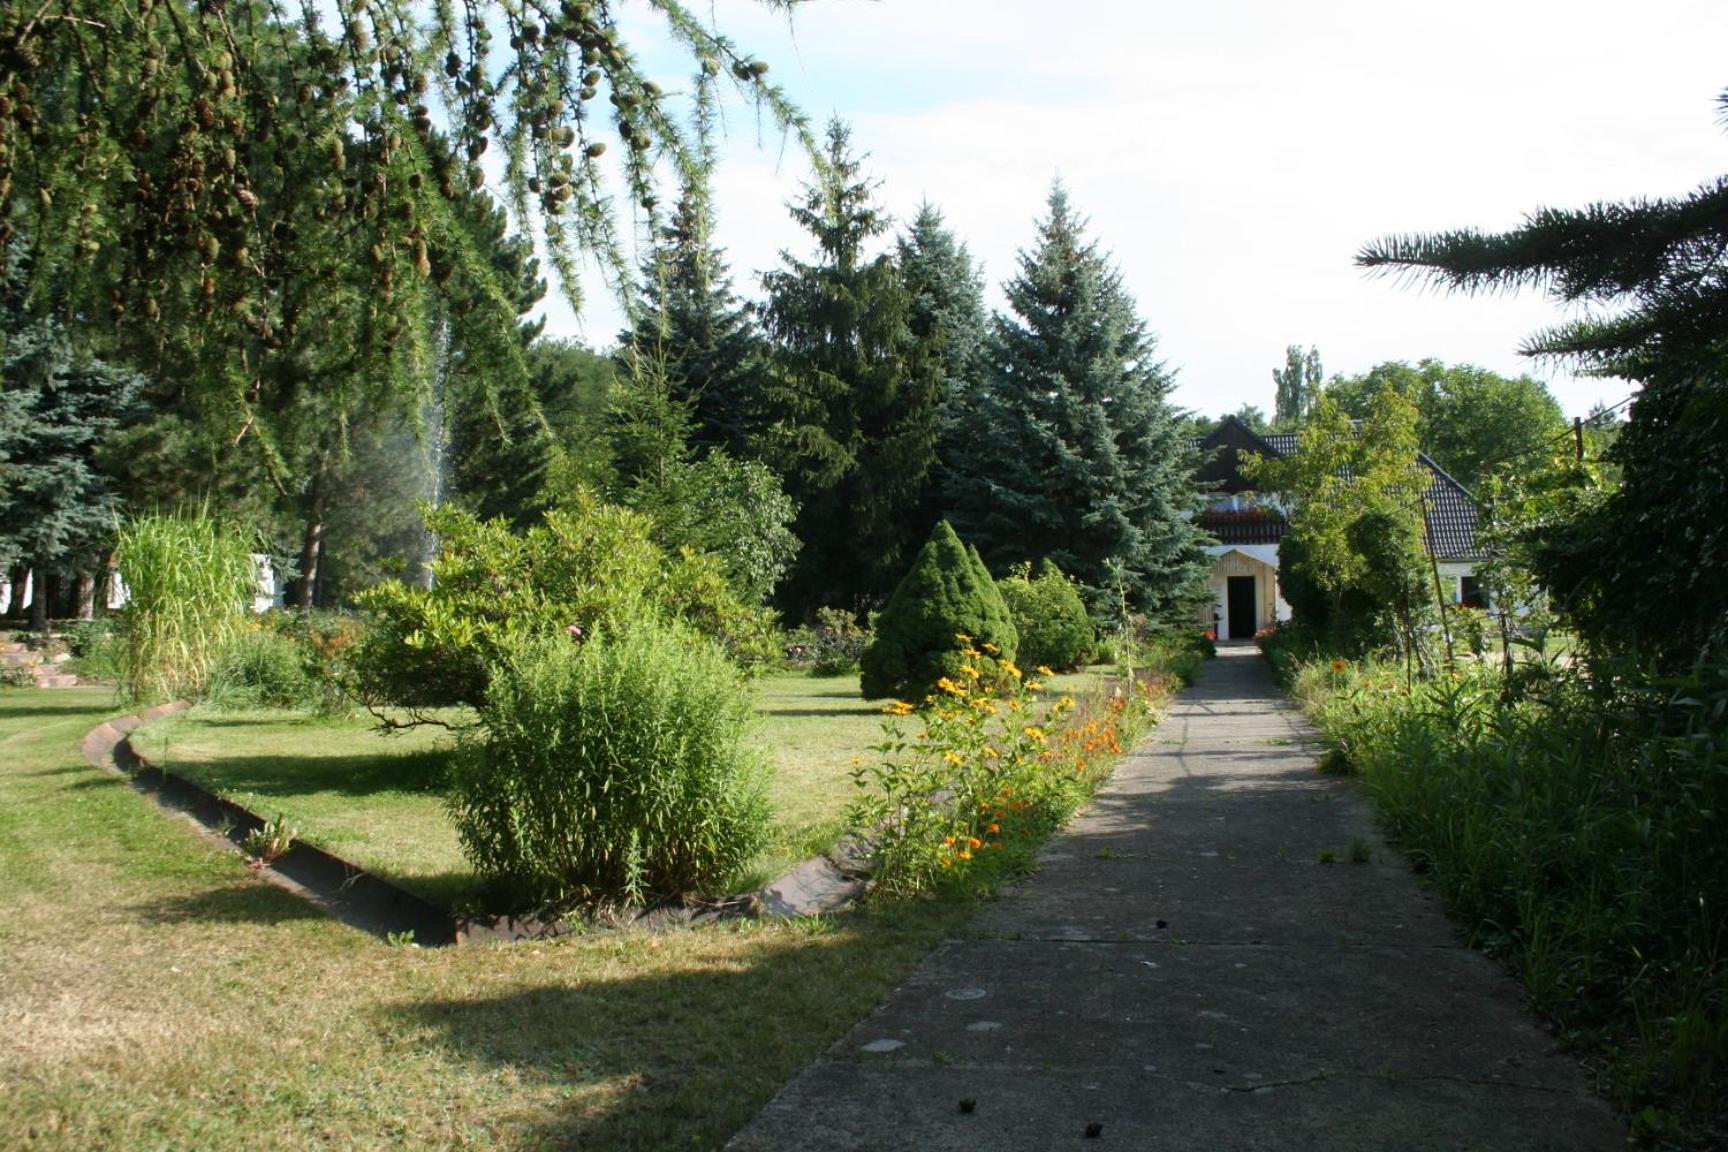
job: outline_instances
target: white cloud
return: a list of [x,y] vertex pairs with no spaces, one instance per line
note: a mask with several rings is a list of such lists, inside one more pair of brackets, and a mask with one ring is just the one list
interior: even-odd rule
[[[992,286],[1011,273],[1056,172],[1118,263],[1167,360],[1180,371],[1178,401],[1211,413],[1270,400],[1270,375],[1288,343],[1318,344],[1329,371],[1363,371],[1381,359],[1435,357],[1548,376],[1569,412],[1625,395],[1622,384],[1547,374],[1514,353],[1521,339],[1560,316],[1542,297],[1451,296],[1366,278],[1350,261],[1361,244],[1389,233],[1513,225],[1533,207],[1684,192],[1724,170],[1725,145],[1711,102],[1728,77],[1720,62],[1728,5],[1670,0],[1631,5],[1603,0],[1459,0],[1442,9],[1364,1],[1298,4],[1253,0],[1177,5],[1079,0],[1059,8],[1043,0],[886,0],[871,5],[834,0],[800,6],[794,44],[777,15],[727,0],[716,15],[741,44],[759,45],[780,79],[818,120],[832,111],[850,120],[889,210],[906,219],[927,196],[986,265]],[[745,292],[783,247],[806,248],[783,208],[807,170],[799,156],[756,148],[749,114],[733,113],[734,135],[717,188],[721,238]],[[595,303],[585,334],[604,344],[617,329],[616,311]]]

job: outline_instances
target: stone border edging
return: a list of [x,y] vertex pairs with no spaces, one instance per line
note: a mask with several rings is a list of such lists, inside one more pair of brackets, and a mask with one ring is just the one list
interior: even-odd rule
[[[689,905],[599,915],[586,924],[532,917],[462,917],[297,837],[282,855],[253,869],[261,879],[302,897],[340,921],[381,938],[410,933],[414,943],[426,946],[550,939],[593,927],[671,930],[734,917],[801,917],[835,912],[852,904],[866,890],[865,861],[857,848],[843,843],[833,859],[821,855],[802,862],[768,885],[756,891]],[[132,748],[129,736],[150,721],[190,709],[191,701],[180,700],[103,722],[84,736],[80,749],[89,764],[122,775],[133,788],[165,810],[183,815],[219,844],[238,853],[248,833],[265,825],[264,817],[191,781],[149,763]]]

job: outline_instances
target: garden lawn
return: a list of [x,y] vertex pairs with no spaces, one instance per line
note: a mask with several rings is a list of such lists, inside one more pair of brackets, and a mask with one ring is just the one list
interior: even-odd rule
[[[733,924],[664,935],[600,935],[543,944],[425,950],[393,947],[330,920],[293,896],[259,882],[238,859],[78,755],[79,738],[115,710],[108,690],[0,690],[0,973],[0,1105],[8,1145],[47,1149],[558,1148],[714,1148],[899,981],[964,914],[964,907],[930,902],[832,921]],[[284,754],[313,753],[332,728],[309,724],[278,729],[300,737]],[[200,728],[185,724],[167,747],[173,759]],[[266,726],[202,730],[261,739]],[[348,768],[364,774],[366,755]]]
[[[196,781],[269,819],[281,813],[309,842],[440,903],[459,904],[478,887],[444,809],[443,786],[449,734],[436,726],[386,735],[368,718],[330,719],[278,711],[222,712],[199,709],[150,724],[133,737],[133,745],[149,762]],[[843,829],[845,810],[856,792],[849,773],[882,739],[882,702],[859,699],[856,677],[816,679],[801,673],[763,678],[756,687],[760,719],[751,737],[775,767],[768,789],[776,820],[765,851],[735,884],[740,891],[765,884],[801,860],[830,848]],[[1098,684],[1102,670],[1052,678],[1047,692],[1081,694]]]

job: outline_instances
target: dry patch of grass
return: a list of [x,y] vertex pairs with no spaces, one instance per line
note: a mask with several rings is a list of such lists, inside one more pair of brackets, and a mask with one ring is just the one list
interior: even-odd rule
[[0,705],[0,903],[10,914],[0,925],[0,1109],[9,1143],[52,1149],[497,1148],[712,1148],[750,1116],[783,1082],[874,1005],[966,911],[931,904],[816,923],[745,923],[665,936],[609,934],[540,945],[429,950],[394,948],[329,921],[291,896],[256,881],[238,860],[78,757],[78,738],[112,710],[110,693],[1,691]]

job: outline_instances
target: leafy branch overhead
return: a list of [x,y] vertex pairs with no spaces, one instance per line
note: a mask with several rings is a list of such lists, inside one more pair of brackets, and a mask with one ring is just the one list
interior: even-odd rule
[[[109,318],[120,331],[251,349],[255,361],[292,346],[292,330],[316,304],[317,268],[306,268],[301,249],[314,241],[357,254],[367,302],[366,333],[389,355],[426,356],[407,339],[410,323],[452,279],[490,286],[485,254],[451,206],[491,183],[501,188],[518,228],[535,230],[576,303],[579,257],[592,253],[618,283],[628,282],[625,214],[658,228],[663,184],[700,195],[705,183],[707,115],[688,128],[685,109],[710,107],[728,85],[808,148],[808,125],[767,75],[769,67],[675,0],[644,0],[691,63],[693,79],[682,94],[663,90],[625,40],[618,4],[600,0],[411,3],[407,0],[335,1],[41,0],[0,9],[0,243],[23,235],[33,245],[28,271],[0,288],[27,294],[33,313],[59,310]],[[250,411],[268,385],[255,363],[218,399]],[[509,307],[492,285],[484,305]]]
[[[1682,197],[1597,203],[1580,209],[1541,208],[1529,214],[1520,228],[1499,234],[1469,229],[1391,236],[1366,245],[1356,256],[1358,266],[1462,291],[1540,289],[1567,303],[1598,306],[1592,314],[1535,333],[1523,343],[1524,354],[1569,359],[1595,374],[1640,377],[1655,362],[1697,357],[1720,345],[1728,320],[1728,179],[1723,176]],[[1727,91],[1718,101],[1728,115]]]

